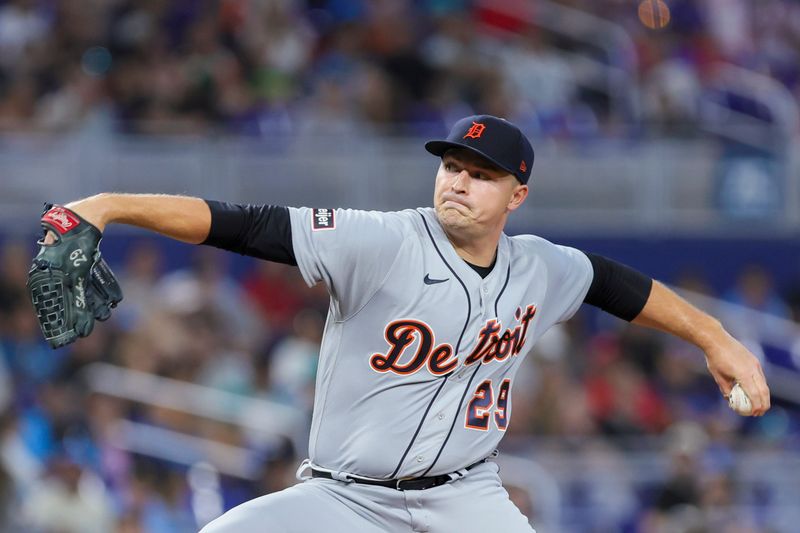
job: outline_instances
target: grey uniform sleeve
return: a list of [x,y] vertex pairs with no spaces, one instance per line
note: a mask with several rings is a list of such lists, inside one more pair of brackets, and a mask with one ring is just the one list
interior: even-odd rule
[[541,309],[542,317],[547,327],[567,320],[572,317],[583,302],[593,279],[593,271],[591,262],[585,254],[579,250],[565,246],[551,244],[543,255],[546,264],[548,283],[545,302]]
[[292,243],[295,259],[305,281],[310,287],[319,282],[325,283],[331,295],[336,319],[345,320],[360,310],[383,284],[389,272],[400,253],[404,238],[405,227],[400,214],[344,209],[334,209],[290,208]]

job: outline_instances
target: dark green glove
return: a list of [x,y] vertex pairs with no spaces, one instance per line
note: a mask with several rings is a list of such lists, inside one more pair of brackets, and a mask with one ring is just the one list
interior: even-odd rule
[[34,260],[28,276],[27,287],[44,336],[52,348],[58,348],[90,334],[93,328],[95,319],[104,320],[110,316],[112,310],[122,299],[122,292],[113,274],[101,257],[98,246],[103,234],[97,228],[67,208],[47,204],[41,222],[45,236],[49,230],[55,237],[55,241],[45,245],[44,238],[39,241],[40,249]]

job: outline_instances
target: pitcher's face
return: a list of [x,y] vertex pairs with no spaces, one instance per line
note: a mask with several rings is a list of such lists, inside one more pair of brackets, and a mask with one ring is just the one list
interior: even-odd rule
[[445,153],[437,173],[434,195],[434,206],[441,224],[447,229],[460,230],[503,225],[508,214],[519,207],[527,196],[528,187],[520,183],[513,175],[466,149],[452,149]]

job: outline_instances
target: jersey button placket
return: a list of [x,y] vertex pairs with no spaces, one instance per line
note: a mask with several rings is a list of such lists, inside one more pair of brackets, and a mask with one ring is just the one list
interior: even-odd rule
[[470,322],[474,324],[472,327],[467,329],[467,333],[464,338],[464,343],[459,353],[459,359],[462,364],[455,372],[450,381],[460,382],[468,378],[471,372],[474,368],[474,365],[464,366],[463,362],[474,347],[476,339],[475,334],[470,332],[477,332],[476,326],[479,330],[485,322],[486,307],[485,303],[484,292],[489,289],[482,284],[477,291],[477,299],[479,303],[479,308],[473,309],[470,318]]
[[482,317],[485,313],[485,302],[486,294],[488,293],[488,289],[485,285],[481,284],[481,286],[478,292],[478,300],[480,304],[480,314]]

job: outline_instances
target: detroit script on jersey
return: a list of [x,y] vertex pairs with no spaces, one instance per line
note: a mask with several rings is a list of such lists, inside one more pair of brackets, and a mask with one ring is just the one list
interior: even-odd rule
[[533,235],[500,236],[494,268],[483,278],[457,255],[431,207],[395,212],[291,208],[293,249],[301,272],[307,284],[325,283],[332,298],[320,353],[309,452],[310,461],[321,467],[379,478],[417,477],[454,472],[491,454],[507,429],[512,409],[511,393],[518,368],[539,337],[551,326],[570,317],[581,303],[591,282],[591,264],[585,254],[571,248],[559,246]]
[[[374,354],[370,359],[370,366],[377,372],[392,372],[402,375],[412,374],[427,366],[430,373],[437,376],[453,371],[458,365],[458,359],[453,354],[452,344],[445,343],[434,346],[434,334],[430,326],[421,320],[407,319],[392,322],[386,327],[384,336],[390,347],[386,353]],[[489,319],[479,332],[474,348],[464,361],[465,367],[481,361],[485,364],[494,360],[502,361],[510,356],[519,354],[524,347],[530,322],[536,314],[536,307],[532,304],[527,306],[523,315],[521,306],[515,313],[515,318],[519,323],[516,327],[507,329],[500,335],[502,324],[495,318]],[[410,359],[405,361],[403,355],[413,345],[415,340],[419,342],[416,351]]]

